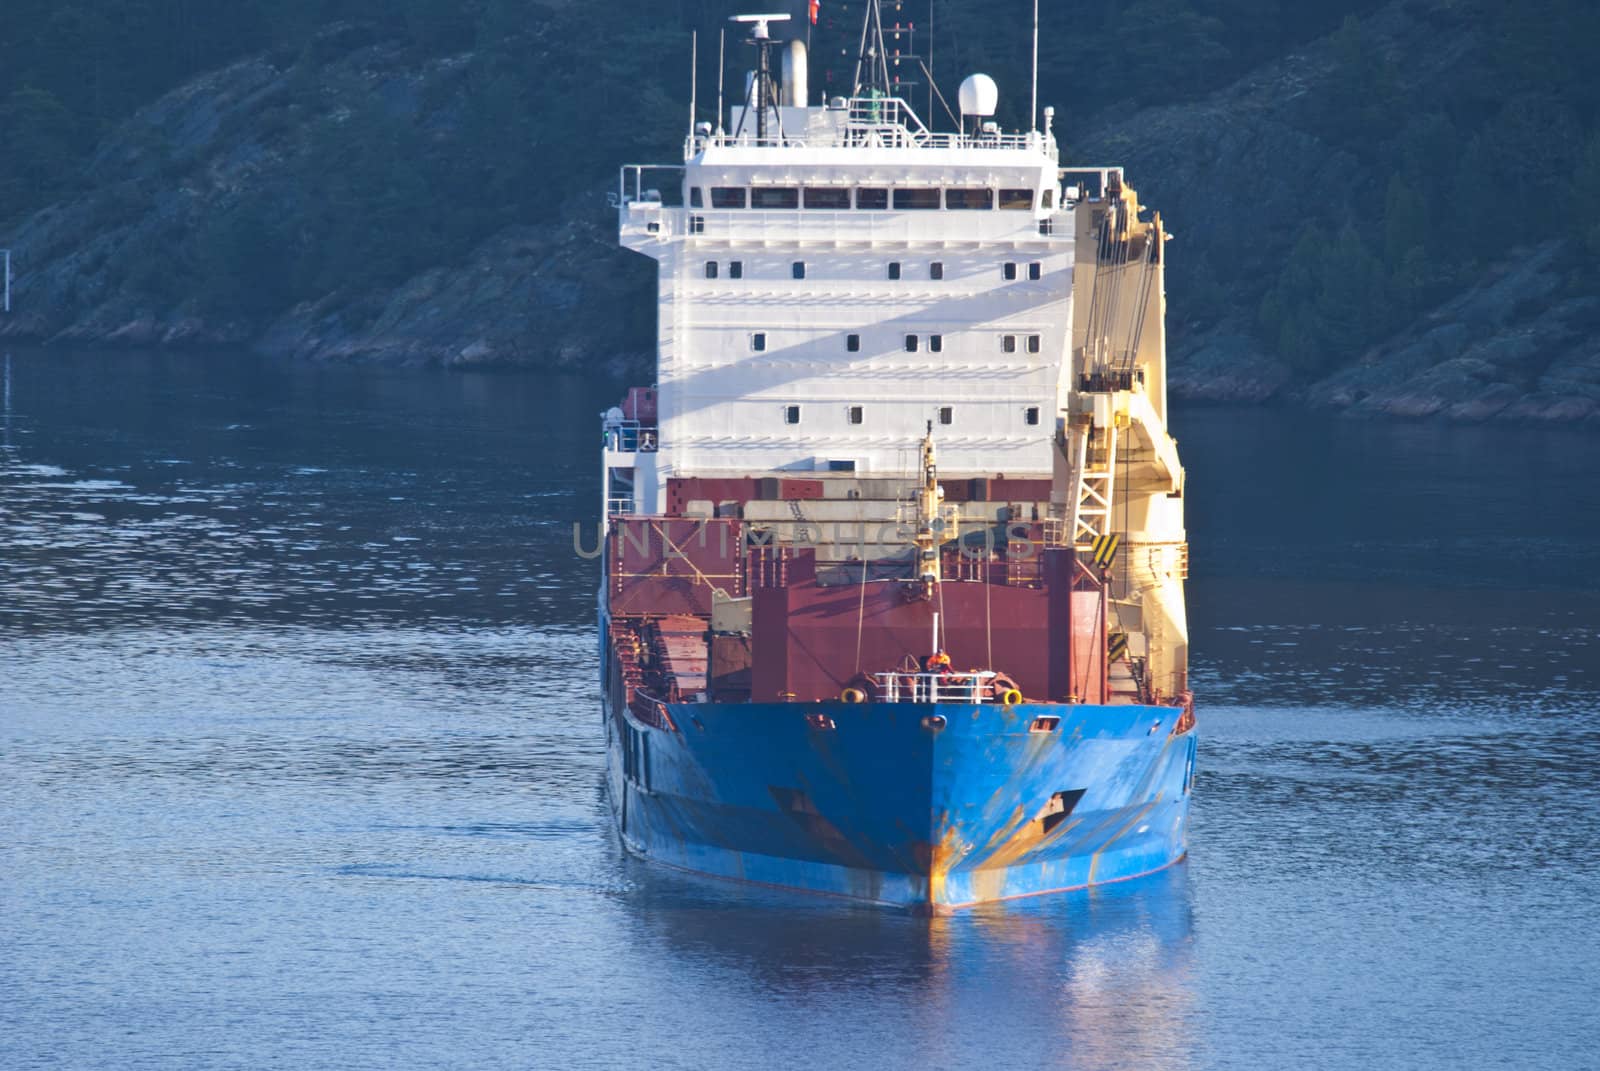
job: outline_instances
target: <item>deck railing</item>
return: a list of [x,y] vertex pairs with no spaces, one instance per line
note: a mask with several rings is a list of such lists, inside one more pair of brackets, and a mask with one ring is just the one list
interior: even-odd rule
[[997,675],[993,670],[943,673],[872,673],[878,695],[883,702],[940,703],[978,704],[995,701],[993,682]]
[[625,420],[618,423],[609,422],[604,424],[604,446],[608,450],[624,453],[653,452],[657,450],[659,442],[657,427],[653,424],[646,424],[636,420]]

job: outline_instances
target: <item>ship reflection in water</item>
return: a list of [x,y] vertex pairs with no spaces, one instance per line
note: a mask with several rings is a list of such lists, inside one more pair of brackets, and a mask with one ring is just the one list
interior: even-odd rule
[[771,1067],[1184,1069],[1594,1067],[1591,1038],[1600,809],[1591,725],[1600,689],[1600,440],[1569,432],[1358,423],[1287,411],[1179,410],[1174,421],[1193,473],[1195,682],[1206,724],[1187,864],[1131,882],[927,919],[681,875],[628,859],[617,841],[604,797],[592,623],[597,565],[571,553],[571,523],[593,512],[593,418],[614,392],[565,380],[276,366],[241,355],[91,355],[14,352],[0,444],[0,1067]]
[[[695,877],[668,875],[630,859],[626,865],[640,909],[633,917],[639,942],[659,951],[659,970],[676,974],[690,992],[704,985],[725,991],[740,978],[769,1002],[759,1013],[772,1021],[750,1028],[754,1036],[783,1035],[782,1022],[829,1024],[820,1036],[806,1029],[811,1066],[852,1066],[874,1054],[892,1033],[896,1049],[891,1066],[991,1066],[998,1046],[1009,1066],[1124,1067],[1130,1053],[1140,1053],[1139,1067],[1191,1068],[1192,1039],[1186,1037],[1199,1003],[1195,985],[1193,908],[1186,864],[1136,880],[1046,898],[980,906],[952,915],[916,918],[769,891],[746,891]],[[721,1001],[698,1006],[674,1005],[690,1032],[715,1036],[729,1029]]]

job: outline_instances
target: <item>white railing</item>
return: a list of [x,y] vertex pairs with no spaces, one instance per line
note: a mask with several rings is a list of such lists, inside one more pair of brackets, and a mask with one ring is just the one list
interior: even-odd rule
[[1002,133],[991,128],[973,134],[930,131],[907,102],[897,97],[854,97],[844,101],[842,108],[831,104],[824,113],[829,118],[823,131],[779,131],[770,126],[765,140],[757,135],[753,119],[737,132],[695,133],[685,141],[685,159],[691,159],[707,147],[832,148],[841,147],[1034,150],[1055,154],[1058,146],[1049,132]]
[[[665,204],[675,207],[681,206],[682,177],[685,168],[681,165],[641,164],[628,164],[620,167],[618,190],[613,199],[613,207],[638,203],[661,205]],[[646,185],[645,180],[647,173],[664,172],[672,180],[656,186]]]
[[1123,167],[1074,167],[1059,169],[1058,176],[1061,186],[1068,191],[1068,200],[1078,200],[1076,191],[1081,190],[1083,200],[1096,201],[1103,199],[1106,190],[1112,183],[1120,187],[1123,183]]
[[876,684],[876,690],[884,702],[942,703],[977,704],[994,701],[992,683],[997,674],[993,671],[934,673],[879,673],[871,675]]
[[619,423],[608,423],[604,425],[604,445],[606,450],[625,453],[654,452],[658,445],[658,429],[653,425],[645,425],[636,420],[625,420]]

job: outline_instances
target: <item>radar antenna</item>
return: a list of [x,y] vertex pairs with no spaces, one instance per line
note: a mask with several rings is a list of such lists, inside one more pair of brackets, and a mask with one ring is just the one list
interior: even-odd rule
[[782,116],[777,111],[779,96],[772,74],[770,50],[774,43],[771,37],[770,23],[790,21],[790,14],[749,14],[732,16],[729,21],[753,26],[748,42],[756,47],[758,52],[758,66],[748,92],[743,113],[734,135],[737,139],[752,108],[756,111],[757,145],[768,145],[768,111],[772,110],[777,115],[780,139],[782,134]]

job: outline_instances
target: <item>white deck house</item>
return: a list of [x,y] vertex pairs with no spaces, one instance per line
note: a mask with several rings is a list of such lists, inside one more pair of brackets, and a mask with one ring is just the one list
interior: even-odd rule
[[[725,135],[701,129],[689,140],[682,168],[626,167],[619,196],[622,244],[659,261],[658,452],[634,458],[638,510],[660,510],[668,476],[841,471],[890,475],[915,471],[918,445],[932,420],[945,473],[1050,476],[1055,421],[1069,390],[1074,254],[1073,203],[1062,196],[1057,147],[1049,131],[1016,135],[931,133],[902,100],[866,96],[815,107],[773,107],[765,138],[737,107]],[[651,189],[650,178],[663,173],[677,188]]]

